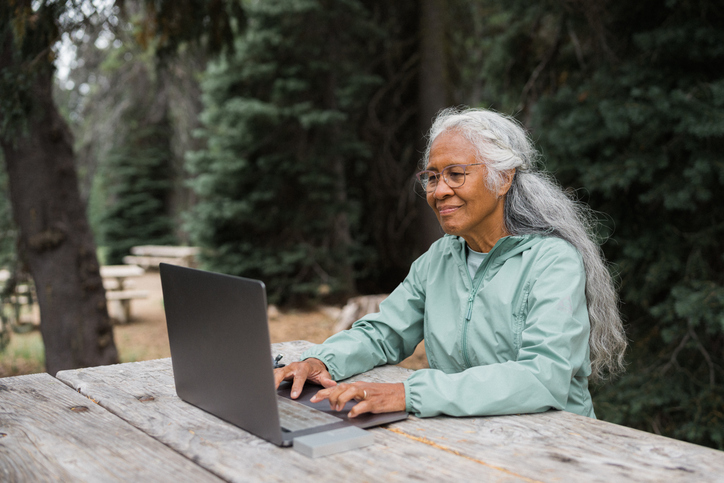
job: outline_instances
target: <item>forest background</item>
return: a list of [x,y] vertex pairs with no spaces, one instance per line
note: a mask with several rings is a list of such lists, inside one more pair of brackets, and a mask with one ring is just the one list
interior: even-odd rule
[[116,362],[117,357],[98,271],[97,245],[106,263],[116,263],[135,244],[189,244],[202,246],[204,268],[266,280],[271,302],[289,306],[341,302],[351,295],[388,292],[403,279],[409,266],[440,233],[413,185],[426,130],[437,109],[451,105],[484,106],[515,115],[529,130],[542,155],[541,162],[571,194],[601,214],[598,235],[618,285],[629,339],[628,370],[622,377],[593,387],[596,414],[602,419],[724,450],[724,88],[724,4],[703,0],[642,0],[634,3],[599,0],[145,0],[9,0],[0,5],[0,141],[3,159],[0,246],[3,267],[31,273],[38,291],[48,371]]

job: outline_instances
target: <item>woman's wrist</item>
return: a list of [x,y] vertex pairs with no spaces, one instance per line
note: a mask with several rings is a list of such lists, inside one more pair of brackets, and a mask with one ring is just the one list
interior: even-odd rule
[[320,371],[329,372],[326,365],[325,366],[324,362],[319,359],[314,357],[311,357],[306,359],[302,362],[305,362],[311,365],[316,370]]

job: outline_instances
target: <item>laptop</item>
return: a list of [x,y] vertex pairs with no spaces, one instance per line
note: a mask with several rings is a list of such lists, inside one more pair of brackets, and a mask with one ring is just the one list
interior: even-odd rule
[[266,289],[262,281],[161,263],[159,267],[161,278],[173,371],[177,394],[183,400],[276,445],[291,446],[295,438],[352,426],[366,428],[405,419],[407,412],[362,415],[350,419],[346,415],[356,402],[350,401],[341,412],[331,410],[328,402],[311,403],[309,399],[322,387],[307,383],[301,396],[296,401],[290,398],[291,383],[282,383],[277,391],[274,387],[273,362],[267,317]]

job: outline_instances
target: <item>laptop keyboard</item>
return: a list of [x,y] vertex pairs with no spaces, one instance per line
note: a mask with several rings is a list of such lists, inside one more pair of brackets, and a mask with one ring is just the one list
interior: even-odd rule
[[294,431],[311,428],[340,421],[340,419],[321,411],[311,408],[300,403],[281,396],[277,396],[278,407],[280,422],[283,429],[289,431]]

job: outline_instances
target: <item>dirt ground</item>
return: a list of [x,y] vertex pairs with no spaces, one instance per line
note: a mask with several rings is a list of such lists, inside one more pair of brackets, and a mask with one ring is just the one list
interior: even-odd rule
[[[149,298],[144,300],[136,300],[132,302],[132,310],[133,320],[126,324],[114,326],[114,335],[121,359],[124,362],[170,357],[164,314],[160,280],[158,272],[148,271],[145,275],[135,280],[135,289],[149,291]],[[320,307],[309,311],[271,309],[269,319],[271,343],[295,340],[305,340],[316,343],[320,343],[333,334],[333,329],[340,307]],[[415,369],[428,366],[422,344],[413,356],[402,363],[403,366]]]
[[[125,324],[115,324],[114,329],[114,336],[121,362],[130,362],[170,357],[160,281],[158,272],[149,270],[143,276],[133,279],[133,289],[149,291],[149,298],[132,301],[132,320]],[[294,340],[305,340],[316,343],[320,343],[333,334],[333,330],[340,307],[319,307],[314,310],[305,311],[295,310],[270,310],[270,335],[273,343]],[[43,350],[38,331],[27,334],[13,334],[12,348],[3,355],[0,361],[0,377],[43,371],[42,365],[24,358],[31,359]],[[402,366],[414,369],[428,367],[422,343],[413,356],[402,362]],[[19,355],[13,355],[13,350],[17,351]]]

